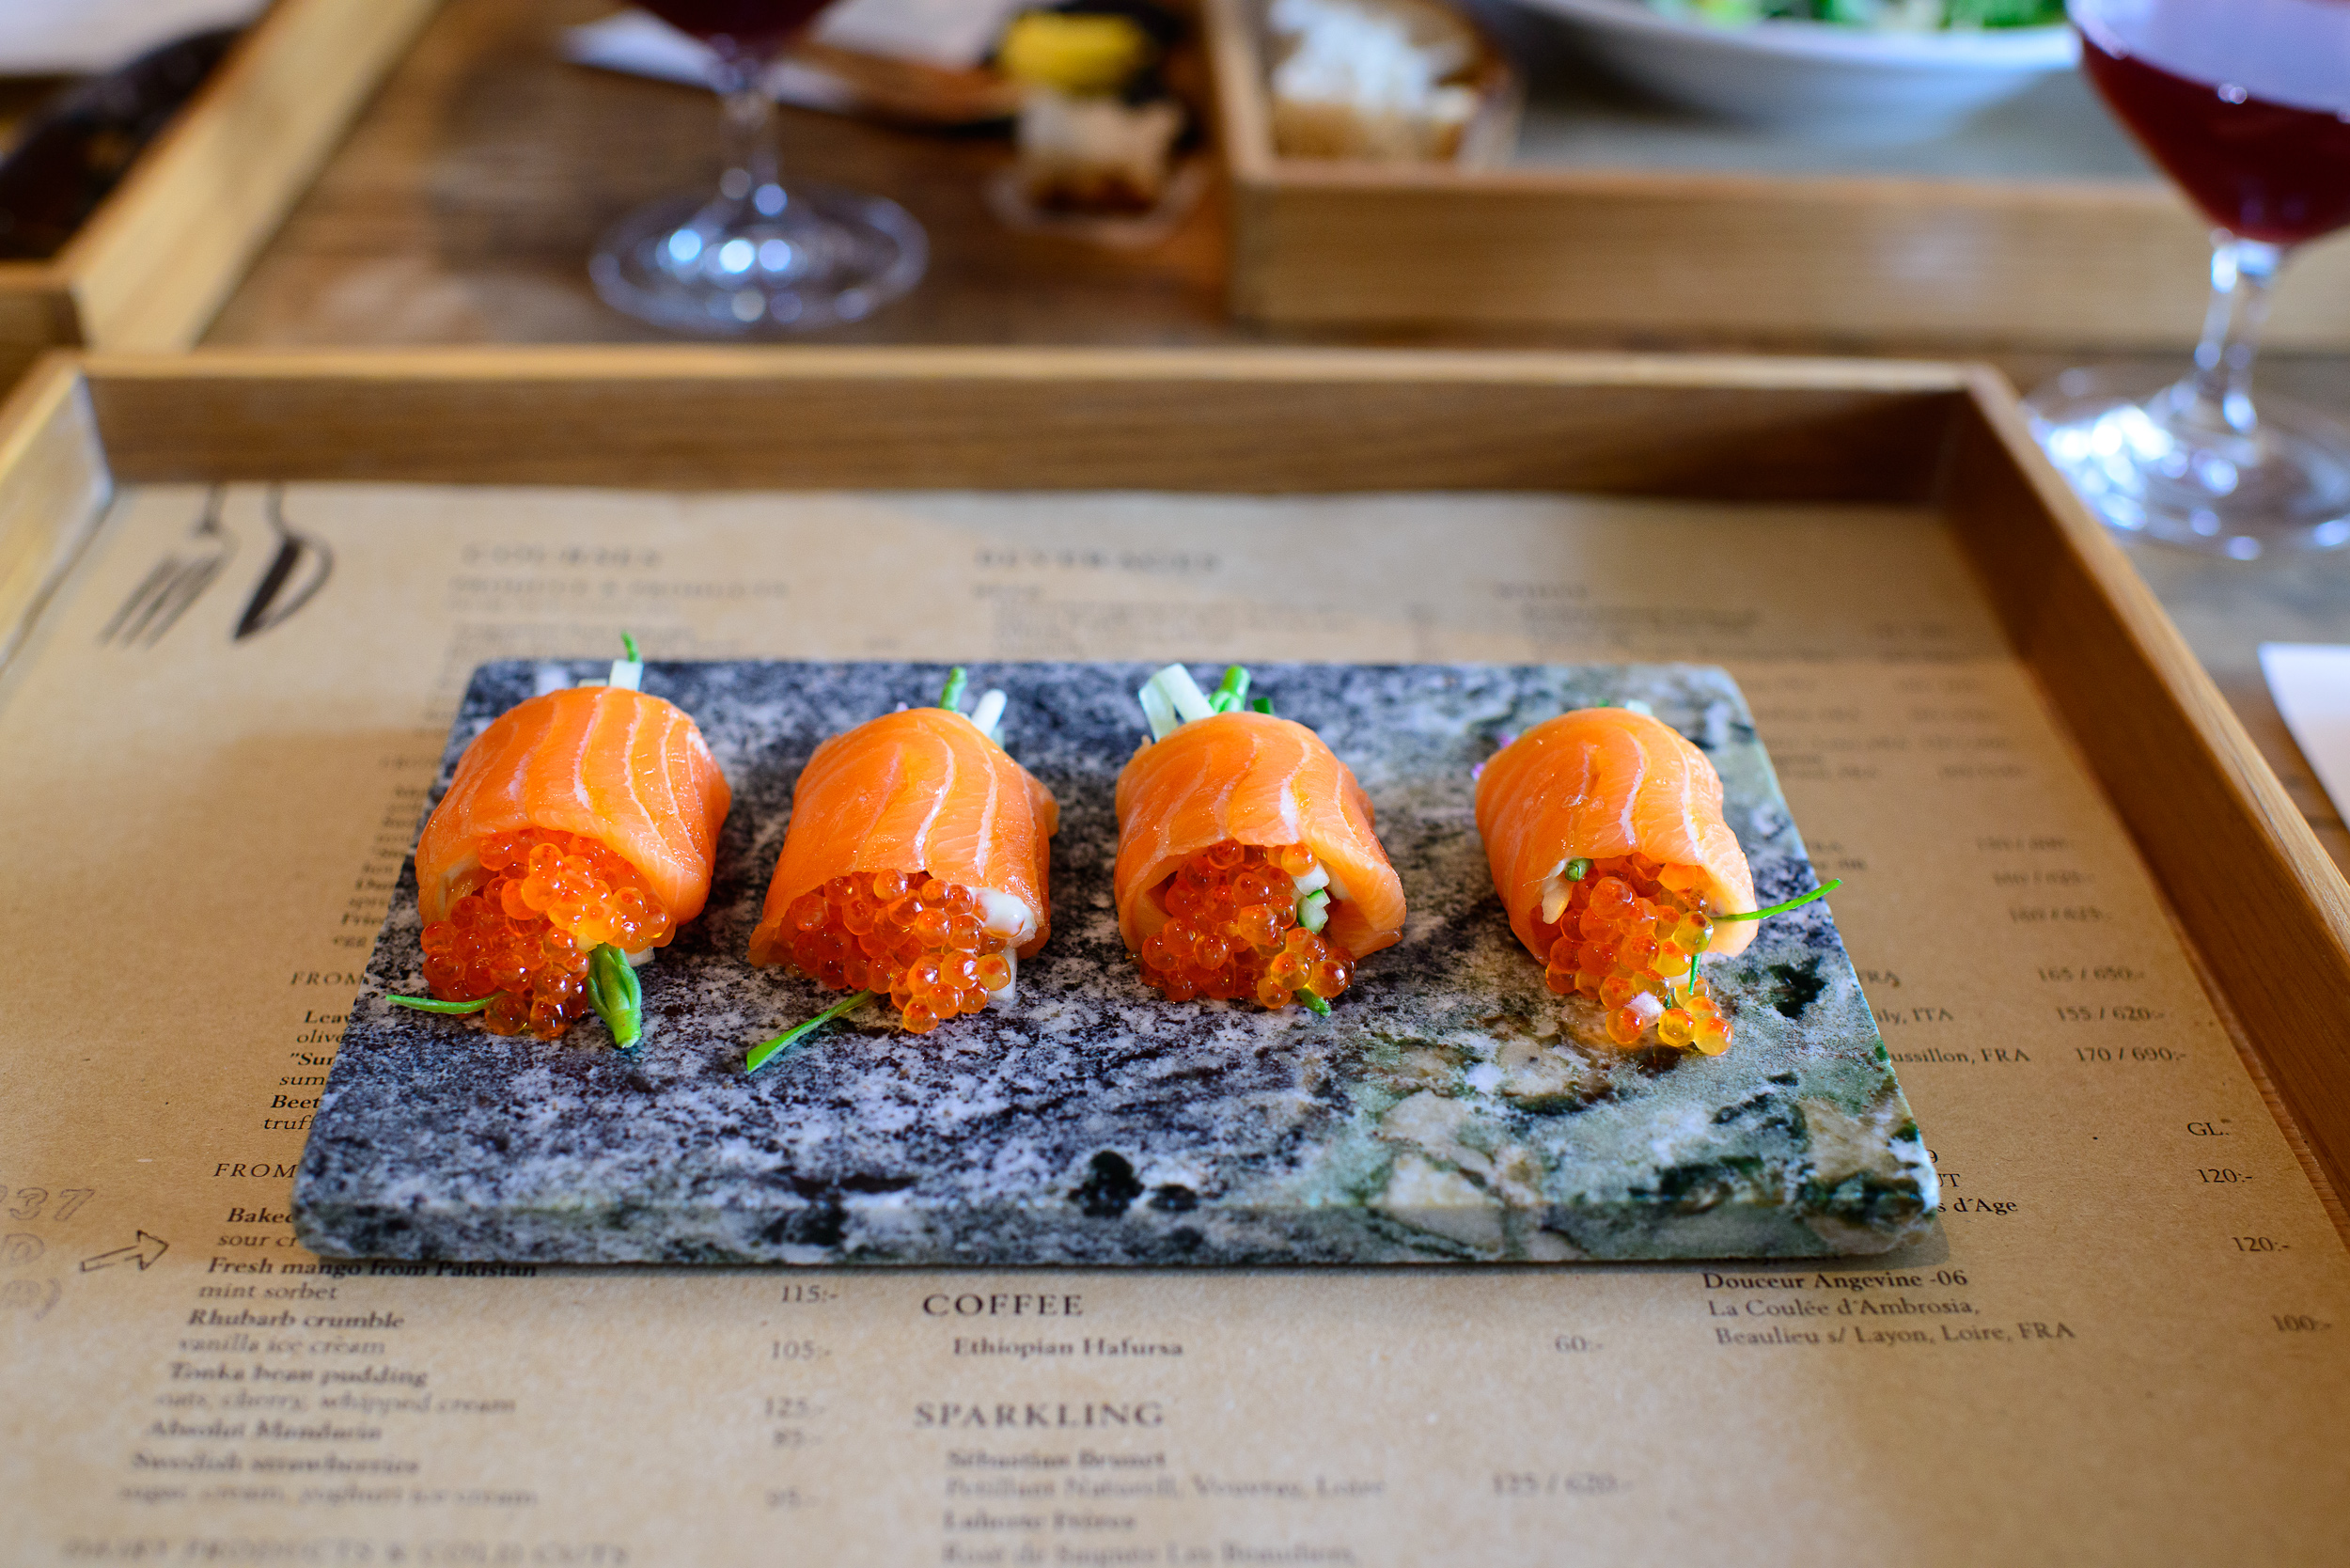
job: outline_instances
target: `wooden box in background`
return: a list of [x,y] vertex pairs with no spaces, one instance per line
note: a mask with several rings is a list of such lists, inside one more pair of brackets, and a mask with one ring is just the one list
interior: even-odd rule
[[59,345],[165,351],[192,344],[343,135],[350,121],[438,5],[438,0],[280,0],[230,53],[58,256],[47,261],[0,261],[0,386],[6,386],[40,352]]
[[[1232,199],[1231,309],[1240,318],[1277,325],[1491,326],[1525,321],[1613,337],[2151,349],[2191,344],[2201,321],[2208,277],[2208,225],[2168,185],[2149,180],[1927,179],[1518,165],[1493,168],[1288,160],[1274,153],[1259,9],[1253,0],[1201,0]],[[2350,349],[2350,240],[2336,239],[2297,257],[2280,289],[2266,340],[2278,348]]]

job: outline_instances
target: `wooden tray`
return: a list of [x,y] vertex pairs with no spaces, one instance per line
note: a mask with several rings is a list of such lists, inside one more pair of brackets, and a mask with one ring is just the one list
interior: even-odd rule
[[280,0],[222,63],[60,254],[47,261],[0,261],[0,386],[13,380],[41,352],[56,345],[153,350],[186,347],[195,340],[339,140],[348,123],[439,4],[439,0]]
[[[2335,1184],[2350,1178],[2350,1030],[2335,999],[2350,987],[2350,891],[2146,588],[2029,442],[2011,392],[1989,372],[1927,365],[1564,355],[817,350],[764,353],[683,350],[419,351],[369,356],[235,353],[55,356],[0,408],[0,536],[40,541],[8,570],[20,603],[43,593],[122,484],[324,481],[684,490],[1194,493],[1238,498],[1414,493],[1559,493],[1730,506],[1728,547],[1771,506],[1836,504],[1921,509],[1971,566],[1990,651],[2026,673],[2166,898],[2221,1012],[2269,1073]],[[1901,928],[1928,949],[1943,888],[1924,886]],[[1036,656],[1070,643],[1048,619],[1003,643],[1012,656]],[[1822,620],[1872,614],[1821,581]],[[1401,626],[1415,588],[1387,579]],[[821,554],[799,568],[824,583]]]
[[[1736,339],[2168,348],[2192,343],[2202,319],[2208,274],[2208,224],[2164,182],[2075,179],[2025,181],[1714,172],[1695,169],[1413,166],[1282,159],[1273,153],[1256,0],[1201,0],[1232,200],[1231,310],[1244,319],[1284,324],[1544,323],[1594,332]],[[2308,246],[2281,289],[2265,336],[2272,346],[2336,350],[2350,344],[2350,241]]]

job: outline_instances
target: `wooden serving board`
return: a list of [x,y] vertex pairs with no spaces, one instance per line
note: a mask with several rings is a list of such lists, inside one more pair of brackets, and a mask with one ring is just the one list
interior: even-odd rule
[[[735,790],[706,913],[643,971],[648,1037],[623,1054],[592,1018],[547,1043],[392,1006],[384,994],[423,991],[413,860],[393,901],[311,1129],[291,1210],[304,1245],[326,1256],[548,1262],[1234,1264],[1798,1256],[1881,1252],[1930,1232],[1936,1177],[1861,987],[1824,903],[1766,922],[1747,952],[1706,964],[1736,1035],[1726,1056],[1609,1046],[1593,1003],[1560,1004],[1511,931],[1474,827],[1473,770],[1508,735],[1572,708],[1641,700],[1709,752],[1765,902],[1819,885],[1736,684],[1712,666],[1263,666],[1253,689],[1322,733],[1362,780],[1412,906],[1401,944],[1368,957],[1328,1017],[1220,1001],[1168,1002],[1141,982],[1119,935],[1111,897],[1116,777],[1138,740],[1144,665],[981,665],[973,682],[1008,692],[1007,744],[1062,803],[1051,887],[1055,929],[1007,1002],[915,1037],[871,1003],[754,1075],[743,1071],[745,1048],[838,999],[801,976],[750,967],[744,954],[789,820],[791,781],[823,738],[934,691],[944,671],[908,663],[649,665],[644,687],[695,714]],[[509,662],[476,673],[443,760],[442,788],[472,738],[537,684],[534,666]]]
[[[1767,133],[1667,136],[1632,116],[1611,134],[1619,154],[1565,166],[1526,157],[1504,168],[1281,159],[1271,140],[1259,0],[1202,0],[1232,200],[1231,310],[1246,320],[1297,326],[1540,323],[1591,332],[1858,345],[1873,340],[2018,347],[2177,348],[2193,343],[2204,317],[2210,224],[2159,179],[2116,177],[2093,151],[2076,175],[2055,175],[2079,129],[2060,120],[2017,153],[2016,175],[1889,173],[1872,149],[1878,172],[1801,172],[1819,152],[1770,145]],[[2316,350],[2350,347],[2350,240],[2304,246],[2280,287],[2265,336],[2272,346]],[[1528,118],[1556,151],[1577,141],[1573,121],[1543,126]]]

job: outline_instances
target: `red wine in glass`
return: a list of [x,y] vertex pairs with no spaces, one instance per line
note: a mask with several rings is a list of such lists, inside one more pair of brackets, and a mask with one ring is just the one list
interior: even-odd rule
[[2267,100],[2247,84],[2194,80],[2128,55],[2112,53],[2092,34],[2083,38],[2082,68],[2117,115],[2162,166],[2215,222],[2240,238],[2291,245],[2350,224],[2350,113]]
[[2114,372],[2071,369],[2028,400],[2039,442],[2091,506],[2116,528],[2248,559],[2275,548],[2350,545],[2350,428],[2269,399],[2255,413],[2249,369],[2271,284],[2288,247],[2350,225],[2350,0],[2069,0],[2068,12],[2081,34],[2083,71],[2149,154],[2214,222],[2213,301],[2191,376],[2156,391]]
[[725,39],[744,54],[761,57],[770,56],[808,25],[832,0],[638,0],[642,7],[676,28],[704,41]]
[[710,45],[713,85],[723,98],[729,142],[726,166],[715,194],[669,197],[631,213],[604,235],[588,267],[602,298],[619,309],[671,330],[707,337],[769,337],[857,322],[913,287],[927,267],[927,240],[918,223],[893,201],[794,179],[787,190],[779,172],[775,106],[763,82],[767,66],[826,8],[829,0],[640,0],[662,20]]

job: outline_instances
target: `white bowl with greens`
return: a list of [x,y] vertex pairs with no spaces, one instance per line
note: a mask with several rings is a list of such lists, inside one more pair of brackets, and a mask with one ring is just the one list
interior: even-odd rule
[[1806,133],[1916,137],[1933,134],[2026,87],[2042,75],[2073,68],[2078,46],[2057,0],[1521,0],[1561,20],[1590,53],[1619,74],[1668,101],[1731,119]]

